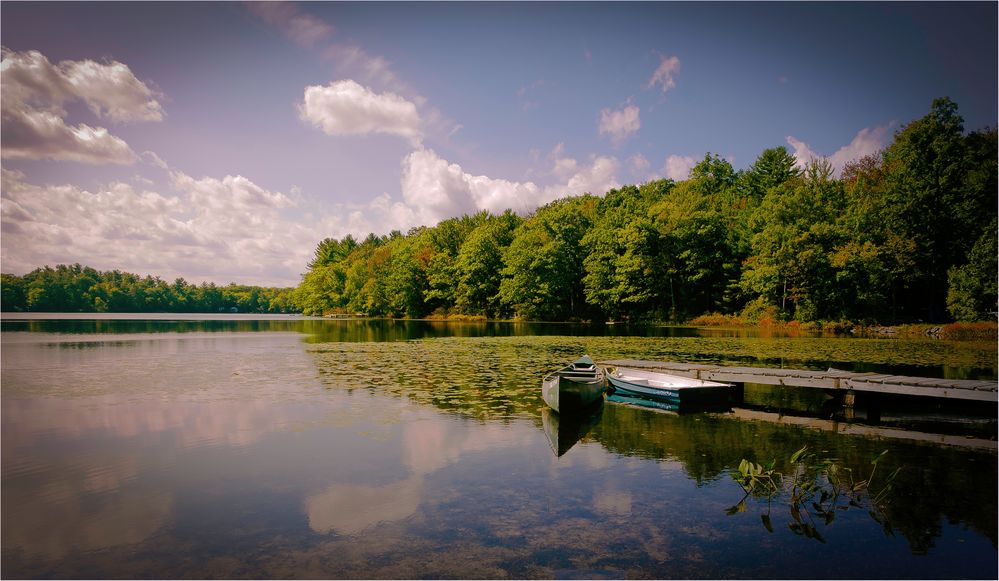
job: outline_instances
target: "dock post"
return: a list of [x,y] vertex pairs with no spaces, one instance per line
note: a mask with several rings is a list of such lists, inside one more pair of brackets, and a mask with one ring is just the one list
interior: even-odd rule
[[852,390],[848,390],[843,393],[842,402],[845,419],[850,420],[856,419],[856,411],[855,407],[856,401],[856,393]]
[[730,392],[730,400],[733,405],[737,405],[741,406],[744,402],[745,388],[745,383],[738,382],[740,383],[733,383],[732,388]]

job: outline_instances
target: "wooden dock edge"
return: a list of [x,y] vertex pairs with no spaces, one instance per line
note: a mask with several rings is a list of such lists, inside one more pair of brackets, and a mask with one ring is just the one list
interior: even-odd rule
[[814,388],[852,393],[857,392],[941,398],[945,399],[991,403],[999,403],[999,383],[995,380],[986,381],[914,377],[851,372],[832,369],[826,371],[713,365],[679,362],[669,362],[621,359],[600,361],[600,365],[616,367],[628,367],[655,370],[697,379],[742,384],[746,383]]

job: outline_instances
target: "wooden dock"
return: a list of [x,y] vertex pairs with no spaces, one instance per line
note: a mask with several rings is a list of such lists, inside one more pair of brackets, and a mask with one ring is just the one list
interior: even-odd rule
[[850,398],[858,392],[941,398],[953,400],[999,403],[999,382],[992,380],[985,381],[913,377],[851,372],[832,369],[826,371],[711,365],[677,362],[667,362],[622,359],[597,362],[603,366],[614,366],[647,369],[698,379],[741,384],[745,383],[815,388],[841,392]]

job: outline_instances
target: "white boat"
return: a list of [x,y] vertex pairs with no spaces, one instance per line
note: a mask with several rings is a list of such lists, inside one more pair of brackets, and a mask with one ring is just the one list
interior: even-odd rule
[[628,396],[645,398],[677,405],[684,403],[702,403],[721,400],[727,397],[731,384],[714,382],[643,369],[618,367],[609,369],[607,379],[614,392]]

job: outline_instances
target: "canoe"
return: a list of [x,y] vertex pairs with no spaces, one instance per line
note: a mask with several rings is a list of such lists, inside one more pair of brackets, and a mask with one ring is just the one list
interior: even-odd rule
[[641,369],[619,367],[609,369],[607,379],[614,392],[626,396],[644,398],[676,405],[724,400],[729,392],[731,384],[708,381]]
[[602,402],[602,396],[605,390],[605,380],[603,371],[593,361],[589,356],[585,355],[571,364],[545,376],[542,383],[542,396],[546,404],[556,412],[564,412],[583,409],[595,404],[598,400]]

